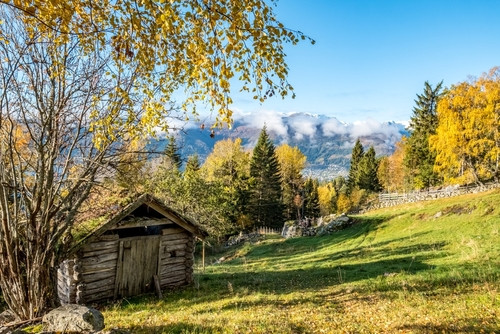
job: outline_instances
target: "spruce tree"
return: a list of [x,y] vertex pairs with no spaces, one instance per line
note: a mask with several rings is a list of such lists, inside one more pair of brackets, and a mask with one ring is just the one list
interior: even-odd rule
[[189,157],[186,164],[185,172],[194,172],[198,171],[201,167],[199,160],[198,154],[196,154],[189,156]]
[[426,80],[423,94],[417,94],[416,105],[413,109],[413,115],[410,120],[409,128],[411,129],[411,134],[407,141],[406,152],[404,160],[404,164],[408,170],[411,182],[415,188],[426,188],[435,185],[439,182],[439,177],[433,170],[436,154],[430,151],[429,146],[429,137],[436,133],[438,122],[437,114],[436,110],[439,99],[442,95],[442,82],[438,83],[434,89]]
[[320,216],[319,194],[318,193],[318,181],[308,178],[304,185],[304,211],[303,216],[310,218],[316,218]]
[[257,143],[254,149],[252,158],[250,164],[250,173],[252,180],[250,192],[250,208],[249,212],[253,220],[254,226],[260,226],[279,227],[283,222],[283,206],[281,200],[281,180],[279,164],[275,154],[275,147],[271,141],[266,131],[265,125],[261,132]]
[[349,175],[348,174],[347,187],[349,192],[354,188],[358,186],[358,176],[359,164],[364,155],[364,150],[359,138],[358,138],[353,148],[351,157]]
[[170,160],[174,166],[178,169],[180,169],[182,162],[181,155],[178,153],[179,149],[176,143],[175,137],[173,136],[168,137],[169,141],[169,142],[166,147],[164,153]]
[[357,184],[360,189],[364,189],[370,191],[376,191],[380,190],[380,185],[378,179],[377,173],[378,167],[378,162],[376,158],[376,154],[373,146],[371,146],[367,152],[363,156],[359,163],[358,168],[358,184]]

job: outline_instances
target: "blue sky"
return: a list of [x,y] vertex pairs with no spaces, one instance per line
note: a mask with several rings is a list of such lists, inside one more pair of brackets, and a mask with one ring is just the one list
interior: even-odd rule
[[278,17],[286,26],[303,32],[316,40],[315,46],[305,42],[287,47],[288,61],[290,68],[289,82],[295,87],[296,99],[272,98],[261,104],[244,95],[235,95],[234,108],[245,113],[254,113],[263,110],[286,113],[293,112],[303,112],[333,116],[342,121],[351,122],[369,119],[380,121],[404,121],[409,119],[416,95],[422,91],[426,79],[433,85],[442,80],[446,86],[466,80],[469,75],[478,76],[494,66],[500,66],[500,1],[451,1],[403,0],[397,1],[280,0],[275,10]]

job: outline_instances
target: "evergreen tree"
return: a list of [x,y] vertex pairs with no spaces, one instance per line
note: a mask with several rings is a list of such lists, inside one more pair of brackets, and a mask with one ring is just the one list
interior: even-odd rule
[[266,131],[265,125],[260,134],[257,144],[254,149],[252,158],[250,164],[250,174],[252,178],[250,205],[250,214],[255,225],[261,225],[273,227],[280,227],[283,221],[283,206],[281,200],[281,179],[279,165],[275,152],[275,147],[271,141]]
[[363,156],[359,163],[357,176],[358,178],[358,182],[357,186],[361,189],[364,189],[370,191],[379,191],[380,187],[377,174],[378,168],[378,162],[376,158],[376,154],[373,146],[371,146],[367,152]]
[[429,149],[429,136],[434,135],[438,124],[437,109],[437,105],[439,100],[442,95],[442,82],[438,83],[434,89],[426,80],[423,94],[417,94],[416,105],[413,109],[413,115],[410,120],[411,135],[408,139],[406,149],[404,161],[405,165],[408,169],[412,183],[415,188],[420,188],[429,187],[435,185],[439,182],[439,178],[433,169],[435,162],[436,154]]
[[196,154],[189,156],[189,157],[186,164],[185,173],[194,172],[200,170],[201,166],[199,160],[198,154]]
[[315,180],[308,178],[305,183],[304,186],[304,217],[313,218],[319,217],[320,213],[319,197],[318,190],[319,185],[317,180]]
[[176,143],[175,137],[174,136],[170,136],[169,138],[169,142],[166,147],[164,153],[171,161],[174,166],[178,169],[180,169],[182,162],[181,155],[178,153],[179,149]]
[[349,192],[354,188],[358,186],[359,181],[358,180],[358,176],[359,164],[364,155],[364,149],[358,137],[353,149],[351,157],[349,175],[348,174],[347,187]]

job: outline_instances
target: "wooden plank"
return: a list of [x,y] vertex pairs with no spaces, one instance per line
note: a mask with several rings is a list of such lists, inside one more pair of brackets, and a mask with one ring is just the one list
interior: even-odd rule
[[[183,250],[177,250],[176,249],[175,254],[173,254],[170,252],[162,252],[161,254],[162,260],[164,259],[178,257],[182,257],[186,258],[186,252]],[[174,255],[176,256],[173,256]]]
[[163,246],[163,247],[171,245],[177,245],[181,244],[186,245],[188,244],[188,238],[181,238],[170,240],[164,240],[162,236]]
[[122,272],[123,252],[123,241],[119,241],[119,255],[117,261],[116,273],[114,291],[114,299],[118,298],[119,289],[122,283]]
[[83,259],[90,257],[103,255],[104,254],[111,253],[115,252],[116,254],[118,252],[117,247],[118,249],[118,242],[116,245],[112,245],[106,248],[99,249],[97,250],[87,251],[81,252],[81,254],[80,258]]
[[155,210],[166,217],[171,220],[178,225],[188,231],[195,234],[199,234],[199,232],[196,227],[190,224],[183,219],[177,216],[166,210],[161,206],[156,203],[152,202],[148,202],[148,205]]
[[94,264],[103,263],[112,260],[116,260],[118,257],[118,253],[115,249],[115,251],[101,254],[102,255],[98,255],[82,259],[81,259],[80,263],[83,267]]
[[179,244],[177,245],[166,245],[162,248],[164,248],[166,252],[176,251],[180,250],[185,251],[186,247],[186,245],[184,244]]
[[98,237],[98,241],[102,241],[117,240],[119,239],[119,235],[115,234],[111,234],[109,235],[102,235]]
[[116,275],[116,268],[112,267],[114,268],[109,268],[105,270],[83,274],[82,277],[81,281],[84,283],[89,283],[97,281],[111,277],[115,277]]
[[185,239],[186,241],[186,243],[189,239],[189,237],[187,233],[172,233],[174,234],[170,234],[162,235],[161,239],[164,241],[174,240],[179,239]]
[[161,289],[158,277],[156,274],[152,276],[154,277],[153,278],[156,292],[158,298],[161,299],[163,298]]
[[105,261],[107,262],[89,264],[84,266],[82,266],[82,271],[81,269],[82,274],[88,274],[93,272],[97,272],[107,270],[115,269],[117,264],[117,259],[113,259],[115,260]]
[[176,276],[164,277],[160,277],[160,281],[161,285],[167,284],[168,283],[181,281],[185,281],[186,276],[184,275],[178,275]]
[[177,277],[161,278],[160,279],[160,284],[162,288],[166,287],[167,286],[171,286],[171,285],[176,283],[180,283],[180,285],[185,284],[186,281],[184,276],[175,276]]
[[140,227],[151,226],[170,225],[175,226],[170,220],[166,219],[139,219],[135,220],[127,221],[125,223],[123,220],[109,230],[116,230],[132,228]]
[[165,268],[173,264],[185,264],[186,262],[186,258],[182,257],[171,257],[169,258],[161,259],[160,264],[160,268]]
[[169,276],[173,276],[185,272],[186,268],[184,264],[180,264],[176,265],[170,266],[166,268],[162,268],[161,275],[163,277]]
[[181,233],[186,234],[186,230],[182,228],[176,227],[169,228],[162,229],[162,234],[163,236],[171,234],[177,234]]
[[84,283],[86,293],[87,292],[91,290],[95,290],[104,287],[107,289],[109,289],[111,285],[114,288],[115,277],[108,277],[108,278],[97,281],[92,282],[88,283]]
[[161,260],[162,260],[162,256],[161,256],[163,251],[162,246],[162,239],[160,238],[159,240],[157,256],[157,265],[155,275],[158,276],[160,272],[160,268],[162,267]]
[[96,302],[105,300],[112,299],[114,290],[112,289],[104,291],[95,293],[91,295],[85,296],[85,302],[88,303]]
[[83,251],[94,251],[96,250],[108,248],[114,245],[115,246],[117,246],[118,242],[119,241],[113,240],[115,241],[101,241],[93,242],[88,244],[83,247]]

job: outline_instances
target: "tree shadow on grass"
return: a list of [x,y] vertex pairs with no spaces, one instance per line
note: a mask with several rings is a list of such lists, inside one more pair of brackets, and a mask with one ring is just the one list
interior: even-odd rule
[[147,326],[133,327],[129,328],[130,332],[136,334],[162,334],[166,333],[171,334],[182,334],[208,334],[219,333],[223,332],[223,328],[202,325],[198,325],[181,322],[162,326]]
[[418,324],[407,324],[400,327],[397,329],[404,331],[408,331],[420,333],[500,333],[500,324],[496,318],[486,316],[483,318],[470,318],[454,320],[452,323],[442,323],[436,324],[432,323]]
[[[365,240],[367,235],[380,228],[380,225],[400,215],[393,215],[385,217],[365,217],[362,219],[357,218],[356,223],[345,229],[336,231],[330,235],[311,237],[290,238],[279,243],[265,244],[253,246],[251,250],[244,255],[248,257],[263,258],[273,260],[281,260],[287,258],[293,258],[298,255],[302,255],[306,253],[315,252],[327,247],[337,244],[341,244],[347,242],[353,242],[357,244],[362,244]],[[241,265],[238,261],[228,262],[224,263],[227,265]]]

